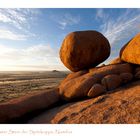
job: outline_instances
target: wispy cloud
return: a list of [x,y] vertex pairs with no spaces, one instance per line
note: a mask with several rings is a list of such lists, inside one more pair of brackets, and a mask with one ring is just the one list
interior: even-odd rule
[[0,39],[4,39],[13,40],[26,40],[27,36],[25,35],[23,35],[9,31],[10,30],[0,29]]
[[139,32],[140,30],[140,13],[136,14],[135,13],[135,17],[133,14],[131,10],[127,10],[126,12],[116,19],[109,18],[111,19],[106,20],[106,22],[101,26],[103,34],[108,38],[110,42],[112,47],[116,45],[118,42],[131,36],[132,33]]
[[56,16],[58,17],[55,16],[52,16],[52,19],[56,22],[58,23],[60,29],[64,30],[67,26],[71,26],[79,23],[80,21],[80,16],[75,16],[77,15],[73,16],[72,14],[67,13],[60,16]]
[[33,70],[33,69],[37,70],[41,70],[61,69],[59,70],[65,69],[58,56],[58,50],[54,50],[53,48],[48,45],[44,45],[40,44],[40,45],[31,46],[22,48],[16,48],[9,46],[0,45],[0,55],[1,59],[0,60],[0,64],[1,68],[5,69],[5,71],[7,67],[11,67],[14,69],[19,68],[16,70]]
[[125,9],[125,11],[120,13],[120,16],[115,15],[113,9],[112,12],[110,8],[109,10],[103,9],[98,9],[96,13],[96,20],[100,20],[101,24],[102,23],[99,27],[101,32],[107,37],[110,43],[112,48],[111,49],[111,54],[109,58],[104,62],[107,63],[113,59],[119,56],[119,51],[123,45],[137,33],[140,32],[140,10],[138,9]]
[[[30,27],[31,27],[31,23],[33,23],[35,18],[40,14],[40,11],[37,9],[6,9],[0,8],[0,23],[2,26],[2,27],[0,26],[0,38],[2,39],[19,40],[24,40],[28,37],[31,36],[35,36],[34,34],[29,31]],[[15,30],[19,30],[17,31],[22,33],[21,34],[13,33],[13,31],[11,31],[11,29]],[[4,29],[2,31],[2,29],[4,25]],[[25,35],[26,33],[26,37]]]
[[31,19],[38,14],[39,14],[39,10],[25,9],[4,9],[6,8],[2,9],[1,7],[0,12],[0,22],[1,22],[7,23],[14,26],[19,29],[21,29],[25,27],[28,27],[29,29],[30,23],[29,25],[29,20]]
[[104,21],[108,19],[109,15],[106,13],[105,13],[104,9],[97,9],[96,12],[95,19],[98,20],[103,20]]

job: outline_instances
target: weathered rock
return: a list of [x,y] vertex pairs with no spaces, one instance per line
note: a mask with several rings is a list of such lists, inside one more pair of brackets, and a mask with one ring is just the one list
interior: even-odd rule
[[122,84],[123,82],[124,84],[130,82],[133,78],[133,74],[131,73],[121,73],[120,76],[122,80]]
[[105,95],[102,95],[98,97],[82,101],[71,103],[65,104],[65,105],[48,110],[42,114],[29,121],[29,123],[35,124],[33,123],[39,123],[64,124],[119,124],[139,124],[140,122],[140,81],[130,83],[122,87],[112,91]]
[[118,57],[116,58],[109,63],[110,64],[120,64],[125,62],[121,60],[120,57]]
[[88,74],[86,74],[77,78],[70,80],[62,84],[62,86],[60,83],[59,89],[59,93],[63,99],[68,100],[74,99],[78,98],[78,99],[86,96],[88,92],[92,85],[96,83],[97,79],[97,76],[93,76],[95,77],[91,76],[88,72]]
[[123,59],[123,61],[135,64],[140,64],[140,33],[138,34],[133,38],[125,45],[124,46],[121,50],[120,53],[120,57],[122,61]]
[[101,73],[103,77],[109,74],[119,74],[123,73],[128,72],[132,73],[133,71],[133,66],[131,64],[127,63],[123,63],[123,64],[109,65],[103,66],[105,67],[100,67],[95,71],[91,72],[92,75],[95,75],[100,73],[100,75]]
[[106,92],[106,89],[103,85],[99,84],[94,84],[89,91],[87,95],[87,96],[92,97],[96,97]]
[[58,89],[53,90],[41,92],[37,92],[29,94],[29,95],[14,99],[11,100],[0,104],[0,123],[4,123],[20,117],[30,112],[41,109],[47,108],[53,105],[58,102],[60,98],[59,99]]
[[66,78],[61,82],[61,85],[64,85],[62,84],[68,81],[81,76],[89,72],[87,71],[89,70],[80,70],[82,71],[75,72],[68,74]]
[[67,80],[63,79],[65,80],[65,82],[61,81],[63,82],[59,85],[59,94],[66,100],[71,100],[77,98],[81,98],[85,97],[92,86],[97,83],[100,83],[103,77],[110,74],[118,74],[118,75],[122,73],[132,73],[133,69],[133,68],[130,64],[126,63],[122,64],[112,65],[107,65],[103,67],[101,67],[92,72],[87,73],[82,75],[75,78],[67,78]]
[[115,89],[120,86],[122,81],[120,76],[115,74],[109,74],[111,75],[106,75],[102,80],[101,82],[103,86],[104,85],[107,89],[107,90],[111,90]]
[[107,39],[100,33],[96,31],[76,31],[78,32],[73,32],[67,35],[62,44],[60,51],[60,58],[64,65],[69,69],[75,72],[84,69],[88,69],[88,68],[96,66],[108,58],[110,54],[110,45]]

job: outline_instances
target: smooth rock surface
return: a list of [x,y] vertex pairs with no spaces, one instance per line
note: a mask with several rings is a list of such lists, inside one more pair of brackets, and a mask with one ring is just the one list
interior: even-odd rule
[[30,112],[35,111],[41,109],[47,108],[53,105],[58,102],[60,98],[58,93],[58,89],[53,89],[55,90],[49,90],[41,92],[33,92],[32,94],[30,93],[29,95],[21,97],[14,99],[11,100],[0,104],[0,123],[6,123],[14,119],[21,117],[26,114]]
[[64,65],[70,70],[75,72],[83,69],[87,69],[91,67],[95,67],[96,66],[108,58],[110,54],[110,45],[107,39],[100,33],[96,31],[76,31],[78,32],[73,32],[67,35],[64,40],[61,47],[60,52],[60,58]]
[[[94,84],[101,83],[102,78],[107,75],[112,74],[118,74],[118,75],[122,73],[132,73],[133,69],[133,68],[130,64],[126,63],[122,64],[110,65],[108,65],[101,67],[98,68],[94,71],[80,75],[81,76],[77,76],[74,78],[70,78],[72,77],[68,75],[62,82],[59,86],[59,93],[64,100],[68,100],[79,99],[87,96],[88,93],[90,89]],[[77,74],[76,72],[75,76]],[[74,74],[73,75],[74,77]]]
[[138,64],[139,66],[140,62],[140,33],[138,34],[133,38],[125,45],[123,47],[120,52],[120,56],[121,60],[125,61],[126,62],[134,64]]
[[62,124],[111,124],[131,124],[140,123],[140,81],[130,83],[122,87],[112,91],[108,92],[108,94],[100,96],[99,97],[86,100],[72,103],[70,103],[49,110],[29,121],[29,123],[41,123]]
[[95,97],[96,97],[106,92],[106,89],[103,85],[99,84],[94,84],[89,91],[87,95],[87,96],[92,98]]
[[107,75],[103,78],[101,82],[102,84],[103,86],[104,84],[104,88],[105,86],[107,90],[111,90],[115,89],[121,85],[122,80],[120,76],[116,74],[111,74]]

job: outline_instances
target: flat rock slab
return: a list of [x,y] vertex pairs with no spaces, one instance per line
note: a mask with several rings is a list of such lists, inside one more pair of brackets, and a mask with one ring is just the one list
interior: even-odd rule
[[124,86],[99,97],[86,100],[77,102],[69,103],[65,105],[51,109],[36,117],[28,122],[28,123],[35,124],[47,123],[52,124],[107,124],[105,123],[121,124],[125,123],[130,124],[140,123],[140,81],[135,81]]
[[19,118],[27,114],[28,113],[42,109],[47,108],[53,105],[58,102],[60,98],[59,99],[58,89],[54,89],[52,90],[46,90],[39,92],[33,92],[26,96],[20,97],[21,98],[16,98],[6,102],[0,104],[0,123],[7,123],[14,119]]

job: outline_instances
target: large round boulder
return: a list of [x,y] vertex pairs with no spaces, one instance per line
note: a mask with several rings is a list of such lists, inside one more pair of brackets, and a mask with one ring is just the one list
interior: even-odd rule
[[96,31],[78,31],[70,33],[66,36],[62,44],[60,51],[60,58],[64,65],[70,70],[75,72],[80,70],[89,68],[97,66],[99,64],[108,58],[110,54],[110,45],[107,39],[100,33]]
[[120,52],[120,57],[122,61],[123,59],[123,61],[135,64],[140,64],[140,33],[138,34],[133,38],[126,44],[124,45]]

